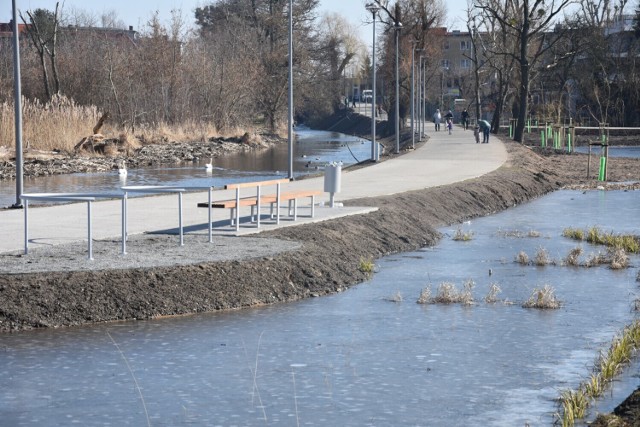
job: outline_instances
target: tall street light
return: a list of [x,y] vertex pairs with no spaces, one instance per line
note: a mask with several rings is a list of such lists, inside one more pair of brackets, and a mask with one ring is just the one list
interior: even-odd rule
[[379,160],[379,156],[378,149],[376,145],[376,131],[375,108],[377,99],[376,98],[376,60],[375,62],[376,55],[375,48],[376,34],[375,30],[376,24],[376,15],[380,9],[380,6],[373,2],[366,5],[366,9],[372,14],[373,20],[373,30],[372,53],[372,78],[373,82],[372,87],[372,100],[371,111],[372,131],[371,160],[375,162]]
[[411,40],[411,89],[410,94],[411,106],[410,104],[411,112],[411,124],[412,144],[412,148],[415,148],[415,87],[415,79],[414,72],[415,70],[414,61],[416,40]]
[[21,196],[23,192],[23,163],[22,140],[22,119],[21,96],[20,58],[19,47],[19,27],[17,19],[17,14],[16,1],[12,0],[12,7],[13,31],[14,74],[14,100],[15,122],[15,143],[16,147],[15,151],[16,159],[16,201],[12,208],[22,208],[22,203]]
[[396,141],[395,153],[398,154],[400,150],[399,139],[400,141],[399,127],[399,98],[400,94],[399,89],[399,69],[398,65],[399,51],[399,34],[402,28],[401,22],[397,21],[394,26],[395,36],[395,143]]
[[289,57],[288,72],[289,76],[288,89],[288,178],[293,180],[293,103],[293,16],[292,18],[293,12],[292,6],[293,0],[289,0],[289,42],[288,51]]

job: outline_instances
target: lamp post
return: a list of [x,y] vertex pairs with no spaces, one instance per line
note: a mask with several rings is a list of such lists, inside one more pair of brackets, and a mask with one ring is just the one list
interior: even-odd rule
[[371,117],[372,124],[371,159],[374,162],[380,159],[376,143],[376,123],[375,116],[376,94],[376,64],[375,57],[376,59],[375,44],[376,38],[375,33],[376,19],[376,15],[380,8],[376,3],[372,2],[366,5],[366,9],[372,14],[373,20],[372,62],[372,94]]
[[419,139],[421,142],[425,133],[426,119],[426,107],[425,103],[426,91],[426,57],[422,56],[420,57],[421,83],[421,93],[419,96],[419,104],[421,112],[422,119],[421,124],[421,128],[419,136]]
[[399,57],[399,34],[402,28],[401,22],[397,21],[394,26],[395,36],[395,140],[396,144],[395,149],[395,153],[399,154],[400,148],[399,139],[400,141],[399,110],[399,98],[400,94],[399,89],[399,69],[398,65]]
[[289,40],[288,53],[289,57],[288,72],[289,76],[288,89],[288,178],[293,180],[293,103],[293,29],[293,11],[292,6],[293,0],[289,0]]
[[[421,124],[420,125],[421,112],[420,105],[421,83],[421,64],[422,56],[419,57],[417,85],[417,90],[416,92],[415,65],[415,52],[421,53],[424,49],[415,49],[416,42],[414,39],[413,43],[412,52],[411,97],[412,102],[411,107],[412,127],[411,125],[412,139],[412,148],[415,148],[415,139],[416,127],[413,121],[417,121],[417,129],[419,133]],[[415,112],[417,106],[417,114]]]
[[477,50],[477,30],[474,24],[472,32],[472,39],[473,57],[475,80],[475,104],[476,122],[480,120],[481,108],[480,91],[479,70],[479,66]]
[[19,47],[19,27],[17,19],[17,14],[16,1],[12,0],[13,36],[14,72],[14,91],[15,131],[15,143],[16,147],[15,151],[16,159],[16,201],[12,208],[22,208],[22,203],[21,196],[23,192],[23,161],[22,138],[22,119],[21,96],[20,58]]

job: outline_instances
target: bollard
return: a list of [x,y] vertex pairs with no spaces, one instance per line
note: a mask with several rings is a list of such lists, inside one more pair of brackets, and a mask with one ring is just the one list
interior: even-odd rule
[[513,137],[512,132],[512,127],[510,123],[509,128],[509,138],[512,138]]
[[571,141],[571,132],[569,132],[567,136],[567,152],[570,153],[572,152]]
[[529,118],[527,121],[527,133],[531,134],[531,121]]
[[600,166],[598,178],[599,181],[603,181],[606,179],[605,178],[606,159],[603,155],[600,159]]
[[545,131],[541,131],[541,147],[545,147]]

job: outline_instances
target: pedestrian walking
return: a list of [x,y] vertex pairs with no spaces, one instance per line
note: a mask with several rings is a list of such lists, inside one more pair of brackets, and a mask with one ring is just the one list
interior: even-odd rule
[[474,128],[474,135],[476,143],[480,143],[480,128],[478,124],[476,124]]
[[448,131],[449,135],[453,134],[452,133],[453,121],[450,117],[449,120],[448,118],[446,124]]
[[433,121],[435,125],[435,131],[439,131],[440,129],[440,125],[442,118],[441,114],[439,109],[437,109],[433,116]]
[[469,121],[469,112],[468,114],[466,107],[461,114],[463,129],[466,130],[468,129]]
[[484,120],[479,120],[478,124],[483,134],[483,139],[482,143],[489,143],[489,138],[491,127],[490,123],[488,121]]

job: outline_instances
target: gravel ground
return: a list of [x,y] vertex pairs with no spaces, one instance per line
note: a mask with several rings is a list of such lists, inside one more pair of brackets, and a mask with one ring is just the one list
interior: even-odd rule
[[182,246],[178,246],[178,237],[174,235],[163,235],[145,234],[129,236],[126,256],[121,255],[121,240],[95,240],[93,246],[93,260],[89,260],[87,242],[82,242],[31,248],[27,257],[22,252],[0,253],[0,274],[13,274],[80,271],[98,271],[112,269],[124,269],[162,267],[257,258],[273,256],[283,252],[296,250],[302,247],[300,243],[272,238],[238,237],[215,236],[213,243],[209,243],[206,235],[188,235],[188,241]]

